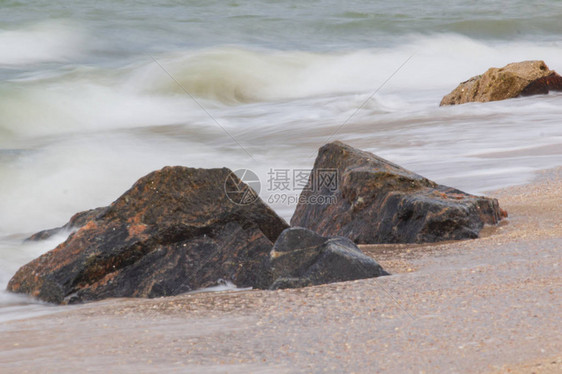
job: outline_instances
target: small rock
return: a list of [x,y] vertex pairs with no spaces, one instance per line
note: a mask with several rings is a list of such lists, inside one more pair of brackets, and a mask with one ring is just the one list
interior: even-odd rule
[[562,91],[562,77],[554,71],[549,69],[543,61],[524,61],[509,64],[502,68],[491,68],[482,75],[476,76],[462,83],[450,93],[442,99],[440,106],[461,104],[471,102],[485,102],[503,100],[520,96],[525,96],[541,94],[546,94],[550,91]]
[[310,230],[299,227],[292,227],[283,231],[275,243],[270,255],[272,274],[274,281],[269,289],[296,288],[314,285],[382,276],[388,274],[376,261],[362,253],[360,249],[349,239],[342,237],[323,237]]

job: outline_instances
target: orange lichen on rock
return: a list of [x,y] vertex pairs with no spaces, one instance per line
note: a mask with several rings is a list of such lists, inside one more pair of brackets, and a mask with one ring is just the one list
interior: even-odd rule
[[129,236],[130,238],[133,237],[139,236],[145,232],[148,227],[147,225],[143,224],[132,224],[134,225],[129,225],[127,229],[128,229]]

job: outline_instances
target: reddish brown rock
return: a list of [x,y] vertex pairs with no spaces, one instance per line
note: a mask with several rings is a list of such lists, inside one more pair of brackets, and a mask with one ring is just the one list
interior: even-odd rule
[[[311,176],[310,189],[302,192],[296,209],[291,221],[291,225],[304,227],[314,231],[323,236],[344,236],[359,244],[382,243],[417,243],[476,238],[484,224],[497,224],[503,216],[496,199],[470,195],[450,187],[440,185],[370,153],[358,150],[340,142],[333,142],[320,148]],[[335,177],[334,183],[328,183],[330,172]]]
[[[58,247],[19,269],[9,283],[8,290],[31,295],[51,303],[72,303],[114,297],[155,297],[173,295],[216,284],[219,279],[228,280],[241,287],[268,288],[272,280],[269,267],[269,255],[274,241],[288,225],[259,199],[251,204],[239,205],[232,202],[224,193],[225,182],[231,173],[229,169],[197,169],[181,167],[167,167],[142,178],[129,190],[108,207],[89,216],[90,220]],[[235,176],[228,181],[243,185]]]
[[484,102],[495,101],[524,96],[542,94],[546,94],[550,91],[562,91],[562,77],[554,71],[549,69],[543,61],[525,61],[509,64],[502,68],[491,68],[482,75],[476,76],[462,83],[450,93],[443,98],[440,105],[453,105],[471,102]]

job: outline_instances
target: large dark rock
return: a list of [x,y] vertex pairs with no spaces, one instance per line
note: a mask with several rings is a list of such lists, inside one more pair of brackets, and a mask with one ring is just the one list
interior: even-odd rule
[[549,69],[543,61],[524,61],[509,64],[502,68],[491,68],[481,75],[473,77],[462,83],[450,93],[443,98],[440,105],[453,105],[471,102],[485,102],[503,100],[520,96],[525,96],[541,94],[546,94],[550,91],[562,91],[562,77],[554,71]]
[[219,279],[228,280],[241,287],[268,288],[272,282],[269,264],[269,256],[274,241],[288,225],[259,199],[250,204],[242,205],[233,203],[225,193],[225,180],[239,188],[245,185],[227,169],[197,169],[182,167],[167,167],[142,178],[129,190],[108,207],[90,215],[90,220],[58,247],[19,269],[9,283],[8,290],[31,295],[51,303],[72,303],[112,297],[155,297],[173,295],[216,284]]
[[505,213],[501,210],[496,199],[470,195],[450,187],[440,185],[370,153],[358,150],[340,142],[333,142],[320,148],[309,183],[309,189],[302,192],[296,209],[291,221],[291,225],[305,227],[325,236],[337,235],[346,237],[357,243],[416,243],[476,238],[484,224],[497,224]]
[[275,244],[270,255],[273,277],[274,281],[270,289],[293,288],[336,282],[376,277],[385,275],[389,275],[376,261],[362,253],[358,247],[349,239],[342,237],[323,237],[307,229],[299,227],[292,227],[282,232]]

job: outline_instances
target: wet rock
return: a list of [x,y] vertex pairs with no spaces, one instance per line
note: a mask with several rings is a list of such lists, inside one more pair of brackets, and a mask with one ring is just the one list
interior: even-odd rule
[[288,225],[259,199],[250,204],[242,205],[233,203],[225,194],[225,184],[234,183],[237,187],[246,186],[228,169],[198,169],[182,167],[166,167],[142,178],[107,208],[89,216],[90,220],[58,247],[20,268],[9,283],[8,290],[31,295],[51,303],[73,303],[113,297],[154,297],[174,295],[199,288],[215,285],[219,279],[228,280],[241,287],[268,288],[272,281],[269,265],[269,255],[274,241]]
[[342,237],[323,237],[310,230],[299,227],[292,227],[282,232],[275,244],[270,255],[273,277],[274,281],[270,288],[274,289],[289,288],[296,288],[313,285],[368,278],[389,275],[376,261],[362,253],[358,247],[349,239]]
[[370,153],[358,150],[340,142],[333,142],[320,148],[309,183],[310,188],[302,192],[296,209],[291,221],[291,225],[305,227],[325,236],[337,235],[346,237],[359,244],[380,243],[416,243],[477,238],[484,224],[497,224],[506,213],[500,210],[497,200],[468,194],[450,187],[440,185]]
[[108,207],[101,207],[77,213],[72,217],[68,223],[63,226],[56,228],[51,229],[43,230],[32,235],[25,241],[38,241],[47,239],[60,232],[76,230],[80,228],[93,219],[104,212]]
[[443,98],[440,105],[453,105],[471,102],[484,102],[495,101],[524,96],[542,94],[546,94],[550,91],[562,91],[562,77],[554,71],[549,69],[543,61],[525,61],[509,64],[502,68],[491,68],[482,75],[476,76],[462,83],[450,93]]

